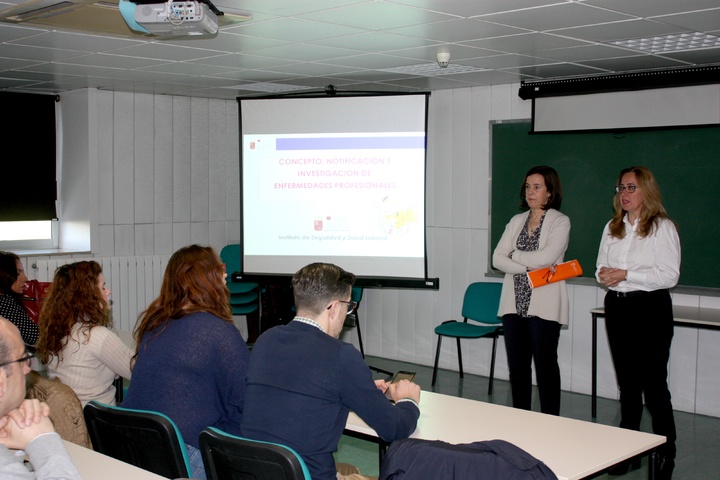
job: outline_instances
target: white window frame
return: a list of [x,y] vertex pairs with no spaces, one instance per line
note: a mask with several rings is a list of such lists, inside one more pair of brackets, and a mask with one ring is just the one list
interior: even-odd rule
[[36,239],[14,240],[0,240],[0,250],[6,251],[23,250],[57,249],[59,245],[59,236],[58,219],[50,220],[51,224],[51,239]]

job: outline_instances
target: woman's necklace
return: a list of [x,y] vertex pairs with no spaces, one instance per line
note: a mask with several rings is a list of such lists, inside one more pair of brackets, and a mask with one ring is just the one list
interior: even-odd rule
[[544,214],[544,211],[536,215],[533,210],[530,215],[530,218],[528,224],[528,236],[532,236],[540,226],[541,220]]

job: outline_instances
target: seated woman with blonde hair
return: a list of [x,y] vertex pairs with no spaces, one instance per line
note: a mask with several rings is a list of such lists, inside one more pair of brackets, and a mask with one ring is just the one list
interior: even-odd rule
[[116,405],[114,381],[118,376],[131,379],[131,364],[133,353],[112,330],[112,322],[110,317],[109,298],[111,292],[106,286],[101,266],[96,261],[82,261],[58,267],[50,291],[44,302],[39,319],[40,335],[36,352],[39,359],[46,365],[50,379],[56,378],[73,389],[83,405],[92,400],[111,405]]

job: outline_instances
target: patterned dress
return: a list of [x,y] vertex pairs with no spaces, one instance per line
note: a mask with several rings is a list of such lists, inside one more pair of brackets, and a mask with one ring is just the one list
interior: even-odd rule
[[38,342],[39,332],[37,324],[30,318],[22,305],[10,295],[4,294],[0,294],[0,315],[16,325],[25,344],[33,346]]
[[[528,311],[530,303],[532,290],[526,273],[513,274],[516,308],[517,314],[524,318],[528,317]],[[536,251],[539,247],[539,240],[546,212],[544,211],[540,219],[538,228],[530,236],[528,226],[531,215],[528,215],[524,226],[517,239],[516,246],[516,250],[523,251]]]

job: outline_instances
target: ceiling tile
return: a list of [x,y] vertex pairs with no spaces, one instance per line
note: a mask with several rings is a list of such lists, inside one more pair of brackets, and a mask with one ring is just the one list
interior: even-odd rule
[[477,40],[466,42],[463,44],[506,53],[511,53],[534,54],[540,51],[557,48],[569,47],[586,45],[587,42],[552,34],[536,33],[527,33],[523,34],[499,37],[481,40]]
[[558,35],[599,42],[609,42],[609,41],[662,35],[674,33],[687,32],[688,30],[684,28],[655,21],[643,20],[632,20],[591,26],[577,27],[556,30],[552,32]]
[[720,8],[716,8],[710,10],[662,16],[653,18],[660,22],[673,25],[697,32],[705,32],[717,29],[720,24]]
[[562,3],[568,3],[572,0],[469,0],[396,0],[392,3],[397,3],[404,4],[435,11],[466,17],[470,17],[494,13],[517,10]]
[[682,62],[658,56],[634,56],[630,57],[608,59],[584,61],[582,63],[588,66],[615,72],[624,71],[633,71],[666,68],[676,68],[688,65]]
[[466,42],[472,40],[523,33],[526,33],[526,30],[509,26],[490,23],[478,20],[466,19],[455,19],[428,25],[417,25],[409,27],[393,29],[393,33],[431,39],[440,42]]
[[592,68],[580,65],[569,63],[554,64],[533,66],[510,69],[507,71],[513,71],[520,74],[532,76],[539,79],[554,78],[560,78],[576,76],[582,76],[596,74],[607,73],[607,71],[597,68]]
[[17,45],[9,43],[0,44],[0,57],[13,58],[20,58],[29,60],[48,61],[46,62],[57,61],[72,58],[87,54],[84,52],[80,52],[72,50],[68,50],[54,49],[30,46]]
[[388,2],[366,2],[337,8],[300,15],[302,18],[358,28],[366,28],[370,25],[376,30],[384,30],[416,25],[424,25],[451,19],[450,15],[440,13],[399,4],[395,4]]
[[118,70],[128,69],[132,70],[138,68],[161,64],[166,62],[162,60],[110,54],[100,53],[81,56],[66,60],[63,62],[54,62],[68,64],[110,68]]
[[405,35],[401,35],[380,31],[357,34],[313,41],[308,43],[349,49],[366,52],[379,52],[383,51],[425,46],[438,43],[432,40]]
[[309,62],[316,62],[325,59],[329,59],[348,56],[357,53],[351,50],[319,45],[297,44],[291,44],[280,47],[275,47],[259,50],[255,52],[257,55],[264,56]]
[[641,17],[650,17],[675,13],[708,9],[718,7],[718,0],[637,0],[633,1],[625,0],[579,0],[587,4],[605,8],[616,11]]
[[577,26],[590,25],[628,20],[632,18],[631,16],[597,8],[585,4],[574,3],[570,4],[552,5],[538,8],[495,14],[482,17],[483,20],[530,30],[541,31],[552,30]]
[[216,56],[225,52],[196,48],[189,46],[178,46],[170,44],[158,43],[147,43],[138,45],[120,48],[111,51],[112,54],[126,56],[169,61],[178,61],[210,57]]
[[599,59],[615,58],[629,56],[636,56],[637,52],[621,48],[597,44],[594,45],[566,48],[541,51],[536,54],[540,57],[551,59],[556,61],[573,62],[578,62],[587,63],[587,61],[591,61]]
[[221,66],[233,68],[237,68],[252,69],[256,68],[260,69],[292,64],[299,63],[299,61],[279,58],[274,58],[265,56],[242,54],[225,54],[212,57],[207,57],[188,61],[188,63],[197,63],[203,65]]
[[306,42],[321,39],[360,33],[362,30],[346,26],[334,24],[318,22],[299,18],[282,18],[263,22],[242,24],[229,29],[230,32],[239,34],[292,42]]
[[663,56],[669,58],[697,65],[708,64],[713,63],[720,64],[720,49],[716,48],[706,49],[690,51],[667,53],[663,54]]
[[7,42],[15,44],[48,48],[72,50],[83,52],[102,52],[135,45],[142,45],[144,42],[122,38],[112,37],[107,37],[58,31],[47,31],[28,37],[20,38]]

